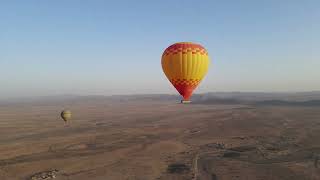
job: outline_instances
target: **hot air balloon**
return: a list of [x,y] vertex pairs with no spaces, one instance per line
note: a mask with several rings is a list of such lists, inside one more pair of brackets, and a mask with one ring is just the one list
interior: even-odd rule
[[208,53],[204,47],[198,44],[189,42],[180,42],[172,45],[167,48],[163,53],[161,61],[163,71],[168,79],[184,99],[180,103],[191,103],[190,98],[193,92],[207,73],[209,64],[210,62],[209,58]]
[[61,118],[66,122],[70,120],[72,116],[72,115],[71,111],[67,110],[63,110],[61,113]]

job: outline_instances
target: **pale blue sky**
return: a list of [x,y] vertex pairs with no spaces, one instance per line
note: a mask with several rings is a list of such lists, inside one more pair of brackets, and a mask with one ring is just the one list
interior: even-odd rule
[[223,0],[219,1],[211,0],[163,0],[159,1],[143,0],[117,0],[111,1],[103,0],[47,0],[29,1],[0,0],[0,97],[67,94],[105,94],[164,93],[176,93],[163,74],[160,63],[161,54],[166,47],[175,42],[186,41],[198,42],[207,48],[212,61],[208,74],[196,92],[221,91],[305,91],[320,90],[320,0]]

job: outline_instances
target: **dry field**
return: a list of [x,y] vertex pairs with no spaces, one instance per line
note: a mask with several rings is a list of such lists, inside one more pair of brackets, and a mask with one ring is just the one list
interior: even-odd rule
[[[158,101],[138,100],[119,101],[109,100],[88,100],[60,103],[19,103],[0,106],[0,180],[52,179],[61,180],[185,180],[278,180],[282,179],[295,180],[320,180],[320,158],[318,166],[317,160],[320,155],[320,106],[313,107],[289,106],[253,106],[237,104],[233,105],[211,105],[197,104],[183,105],[171,100]],[[60,119],[59,114],[64,107],[68,107],[73,113],[73,118],[67,125]]]

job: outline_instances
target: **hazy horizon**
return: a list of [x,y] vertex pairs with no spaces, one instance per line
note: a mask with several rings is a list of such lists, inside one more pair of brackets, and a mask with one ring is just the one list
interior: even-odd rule
[[16,97],[48,96],[66,94],[89,95],[146,94],[178,94],[166,78],[161,68],[160,59],[164,49],[175,42],[188,41],[200,43],[208,50],[211,61],[208,74],[194,93],[219,92],[286,92],[319,91],[320,87],[319,79],[320,75],[320,25],[318,21],[320,17],[320,2],[315,0],[303,1],[293,1],[285,0],[280,2],[274,0],[265,2],[249,1],[226,2],[218,1],[163,1],[159,2],[141,1],[137,2],[129,1],[116,1],[112,2],[96,1],[4,1],[0,2],[0,46],[1,50],[0,55],[0,99]]
[[[57,98],[65,97],[69,98],[78,97],[91,97],[100,96],[104,97],[121,96],[145,96],[143,95],[150,96],[164,95],[171,96],[175,96],[179,97],[180,96],[178,93],[174,92],[172,93],[129,93],[107,94],[75,94],[70,93],[62,94],[54,94],[38,95],[34,95],[14,96],[0,97],[0,100],[12,100],[40,98],[52,98],[59,97]],[[210,91],[206,92],[197,92],[193,94],[193,96],[197,95],[216,94],[214,95],[220,94],[224,94],[229,95],[236,94],[241,95],[239,94],[246,95],[265,95],[312,95],[317,95],[316,97],[320,96],[320,91]],[[316,100],[319,98],[314,99]]]

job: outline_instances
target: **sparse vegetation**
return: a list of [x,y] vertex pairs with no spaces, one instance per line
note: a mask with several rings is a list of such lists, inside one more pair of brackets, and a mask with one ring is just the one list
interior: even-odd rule
[[168,172],[171,173],[182,173],[190,170],[190,168],[186,165],[182,163],[173,163],[175,164],[170,164],[167,169]]
[[225,152],[223,153],[223,157],[227,158],[231,158],[240,157],[241,154],[238,152],[230,151]]
[[47,180],[56,178],[57,174],[60,171],[56,169],[53,170],[45,171],[37,173],[33,175],[28,179],[32,180]]
[[232,151],[241,152],[251,151],[256,150],[256,147],[251,145],[246,145],[248,146],[241,146],[229,148],[228,150]]

